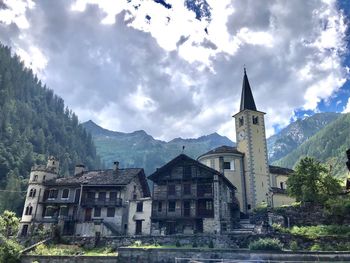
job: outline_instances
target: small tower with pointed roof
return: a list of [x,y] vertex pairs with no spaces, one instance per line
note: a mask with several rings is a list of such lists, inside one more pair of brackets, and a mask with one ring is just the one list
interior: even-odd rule
[[266,139],[264,117],[265,113],[257,110],[245,67],[242,88],[240,110],[238,113],[233,116],[235,119],[236,132],[237,150],[244,153],[244,177],[247,196],[246,205],[246,210],[249,212],[263,202],[266,202],[269,190],[270,184],[268,163]]

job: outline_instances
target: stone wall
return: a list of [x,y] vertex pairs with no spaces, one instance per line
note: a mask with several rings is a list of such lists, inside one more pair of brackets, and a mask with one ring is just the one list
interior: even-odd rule
[[31,263],[35,262],[44,263],[115,263],[119,262],[117,256],[40,256],[30,255],[26,255],[21,257],[21,263]]
[[342,253],[339,252],[335,253],[323,253],[307,252],[303,253],[283,252],[257,252],[237,250],[222,250],[214,249],[216,250],[204,249],[150,249],[124,248],[120,248],[118,251],[118,263],[125,263],[133,262],[142,263],[169,263],[175,262],[175,257],[178,263],[188,263],[189,259],[220,259],[243,260],[273,260],[277,262],[284,261],[303,261],[301,262],[309,261],[313,262],[324,261],[326,262],[350,260],[350,252]]

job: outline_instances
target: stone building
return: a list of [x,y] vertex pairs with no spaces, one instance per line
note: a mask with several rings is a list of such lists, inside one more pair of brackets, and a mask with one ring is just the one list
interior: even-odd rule
[[228,232],[235,227],[235,223],[239,216],[239,211],[236,204],[235,193],[235,186],[225,177],[219,172],[183,154],[181,154],[160,168],[148,177],[153,183],[153,199],[151,220],[152,224],[151,229],[151,233],[155,235],[172,234],[218,233]]
[[[64,177],[59,177],[58,173],[59,163],[55,158],[50,157],[46,167],[40,166],[33,167],[30,174],[29,184],[21,223],[20,234],[24,236],[30,234],[41,228],[50,228],[55,225],[58,226],[63,235],[94,236],[114,236],[128,233],[129,224],[140,224],[136,221],[129,221],[129,204],[150,197],[150,193],[146,178],[143,169],[135,168],[120,169],[116,161],[114,169],[90,171],[85,171],[84,165],[77,165],[74,176]],[[145,233],[141,226],[140,233]]]
[[229,181],[237,187],[236,194],[240,209],[244,215],[250,212],[256,207],[265,203],[274,207],[284,205],[290,204],[296,200],[287,196],[286,189],[286,182],[289,176],[293,171],[289,169],[275,166],[269,166],[268,161],[264,117],[265,113],[257,110],[247,75],[244,69],[244,73],[241,97],[240,111],[234,115],[235,120],[237,147],[222,146],[212,150],[198,157],[198,161],[218,171],[222,172]]

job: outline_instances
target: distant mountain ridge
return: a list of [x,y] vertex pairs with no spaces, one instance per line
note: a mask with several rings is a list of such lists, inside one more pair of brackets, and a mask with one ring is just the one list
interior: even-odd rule
[[284,157],[274,162],[274,164],[292,168],[303,156],[311,156],[322,162],[327,163],[331,170],[332,175],[343,179],[348,173],[345,163],[346,161],[346,156],[345,152],[350,146],[350,112],[345,114],[340,114],[338,118],[331,122]]
[[184,152],[190,157],[195,158],[204,153],[214,148],[224,145],[234,146],[234,143],[229,139],[216,133],[195,138],[186,139],[180,138],[176,138],[168,142],[155,139],[143,130],[127,133],[112,131],[102,128],[91,120],[81,124],[92,135],[99,155],[107,167],[110,167],[114,161],[119,160],[121,167],[140,167],[144,168],[147,175],[153,172],[158,168],[182,152],[184,145],[185,147]]
[[268,138],[267,142],[269,158],[270,164],[282,158],[291,152],[315,134],[321,130],[329,124],[337,119],[342,114],[331,112],[326,112],[324,113],[317,113],[311,116],[304,119],[299,119],[293,122],[283,129],[278,133]]
[[[299,119],[293,122],[276,134],[267,139],[267,143],[270,163],[284,167],[292,168],[302,156],[308,155],[327,163],[332,163],[334,175],[341,177],[345,175],[345,147],[350,148],[350,134],[349,129],[350,125],[350,121],[347,121],[346,114],[334,113],[331,112],[327,113],[318,113],[314,115],[303,119]],[[212,149],[224,145],[233,146],[236,144],[226,137],[215,133],[197,138],[184,139],[182,138],[175,138],[167,142],[155,139],[143,130],[127,133],[111,131],[103,128],[91,121],[82,124],[88,132],[92,135],[99,155],[109,168],[117,159],[122,167],[141,167],[145,169],[147,175],[155,171],[155,169],[161,166],[182,152],[182,147],[185,146],[185,153],[193,158],[196,158],[200,155]],[[328,141],[334,142],[330,145]],[[332,130],[337,131],[332,133]]]

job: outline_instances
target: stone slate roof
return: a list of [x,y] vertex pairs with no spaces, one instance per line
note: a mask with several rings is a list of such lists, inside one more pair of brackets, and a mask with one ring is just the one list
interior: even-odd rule
[[242,152],[238,151],[236,147],[228,146],[222,145],[224,146],[221,146],[211,150],[204,154],[200,155],[197,159],[198,159],[203,156],[213,154],[227,153],[231,153],[235,154],[244,155]]
[[47,185],[78,185],[82,184],[87,185],[125,185],[129,183],[137,176],[141,173],[144,173],[142,168],[127,168],[125,169],[118,169],[117,173],[111,169],[106,170],[86,171],[79,175],[60,178],[44,182]]
[[289,175],[294,172],[294,170],[287,168],[276,166],[269,165],[269,172],[272,174]]

